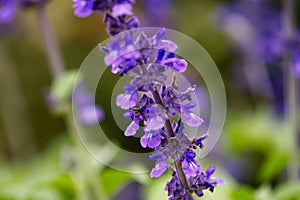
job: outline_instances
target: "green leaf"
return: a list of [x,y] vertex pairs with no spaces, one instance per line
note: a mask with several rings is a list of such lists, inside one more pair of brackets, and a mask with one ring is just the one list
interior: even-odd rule
[[288,156],[286,153],[280,152],[274,152],[273,154],[269,155],[269,157],[268,158],[264,160],[263,164],[259,172],[258,177],[259,181],[269,181],[273,179],[286,165],[288,160]]
[[231,196],[231,200],[255,200],[255,198],[254,194],[253,189],[249,188],[251,187],[241,186],[243,187],[239,187],[232,190],[230,196]]
[[59,104],[64,103],[69,101],[72,93],[73,86],[75,82],[77,76],[77,72],[73,70],[71,70],[64,73],[56,79],[51,88],[51,94],[58,100]]
[[131,174],[115,170],[108,168],[107,168],[100,173],[100,178],[101,184],[103,187],[104,192],[109,196],[112,196],[115,191],[127,182],[128,182],[133,179],[132,178]]
[[71,177],[67,174],[64,174],[62,175],[53,181],[52,182],[51,186],[63,196],[65,200],[71,200],[75,199],[75,188],[74,183]]
[[275,189],[274,196],[272,200],[296,200],[300,198],[300,184],[298,183],[283,183],[283,184],[279,186]]

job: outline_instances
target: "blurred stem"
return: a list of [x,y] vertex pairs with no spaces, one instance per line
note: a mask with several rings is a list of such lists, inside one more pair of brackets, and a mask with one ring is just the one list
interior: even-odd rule
[[13,65],[11,57],[8,51],[7,43],[4,41],[0,43],[0,58],[1,62],[0,73],[0,115],[2,115],[2,119],[5,130],[6,136],[12,156],[15,161],[18,161],[26,159],[36,152],[36,145],[34,139],[32,128],[30,122],[30,118],[26,106],[26,101],[22,92],[22,89],[16,73],[15,66]]
[[[291,181],[298,181],[299,163],[298,159],[297,136],[298,132],[297,123],[297,116],[299,111],[298,108],[298,100],[297,93],[298,93],[296,76],[293,65],[293,56],[291,52],[285,52],[284,54],[283,65],[286,69],[286,73],[287,101],[287,107],[286,118],[288,122],[289,126],[289,131],[291,142],[290,140],[291,150],[291,156],[288,165],[288,179]],[[282,29],[283,39],[286,41],[291,39],[295,37],[294,16],[294,8],[295,4],[294,0],[282,0],[283,12],[282,19],[283,31]]]
[[56,78],[61,74],[62,74],[65,68],[62,59],[58,45],[49,23],[47,19],[46,14],[43,3],[40,3],[37,7],[37,17],[40,29],[44,42],[50,67],[50,71],[53,77]]
[[[57,43],[57,41],[50,27],[50,25],[47,19],[45,11],[44,4],[40,3],[37,7],[37,17],[39,24],[40,29],[44,42],[48,60],[50,65],[49,69],[52,75],[54,81],[63,73],[65,69],[59,49]],[[79,156],[80,161],[86,170],[88,181],[91,186],[94,193],[96,199],[103,200],[107,199],[104,194],[102,187],[98,178],[99,169],[99,165],[92,165],[90,161],[92,158],[84,156]],[[75,143],[81,152],[82,151],[80,142],[76,136],[76,130],[74,124],[72,113],[71,106],[66,112],[64,117],[68,128],[68,132],[72,134],[73,138],[75,138]],[[81,200],[83,198],[88,200],[90,198],[85,196],[86,197],[80,197]]]

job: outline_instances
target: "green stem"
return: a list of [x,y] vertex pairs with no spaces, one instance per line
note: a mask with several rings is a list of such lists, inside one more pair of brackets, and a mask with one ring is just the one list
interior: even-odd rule
[[[286,119],[287,119],[289,126],[289,132],[291,141],[290,142],[291,147],[290,156],[291,156],[288,165],[288,179],[291,181],[298,181],[299,163],[298,158],[297,137],[298,131],[297,124],[298,106],[298,99],[297,95],[298,91],[297,86],[297,81],[295,73],[293,66],[293,55],[289,52],[285,52],[283,61],[283,65],[286,69],[286,73],[287,101]],[[295,37],[294,16],[294,0],[282,0],[283,11],[282,22],[283,27],[282,31],[283,37],[286,40],[291,39]]]

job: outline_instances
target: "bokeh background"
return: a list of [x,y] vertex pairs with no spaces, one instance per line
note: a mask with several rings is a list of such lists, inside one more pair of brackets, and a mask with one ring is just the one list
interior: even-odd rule
[[[235,21],[235,26],[223,16],[224,5],[233,2],[215,0],[207,1],[191,0],[187,1],[173,0],[136,0],[135,13],[145,26],[162,26],[180,31],[199,42],[213,58],[221,73],[226,89],[228,104],[227,117],[223,133],[213,151],[206,157],[200,160],[204,167],[214,164],[217,168],[216,176],[226,180],[227,184],[217,187],[213,194],[207,192],[203,199],[264,200],[272,199],[293,200],[300,198],[300,183],[287,177],[289,160],[294,156],[299,163],[299,153],[291,155],[291,147],[295,139],[291,137],[289,123],[285,117],[286,99],[285,101],[284,73],[278,62],[266,65],[262,59],[254,56],[255,47],[248,49],[243,46],[249,45],[249,31],[240,20]],[[121,172],[99,164],[84,150],[69,131],[68,122],[62,114],[49,106],[48,95],[53,83],[49,70],[43,42],[39,29],[35,7],[29,7],[19,11],[13,23],[0,26],[0,194],[0,200],[19,199],[55,200],[60,199],[150,199],[167,199],[164,185],[170,174],[152,181],[147,174],[133,174]],[[49,0],[46,5],[46,13],[58,42],[67,70],[78,69],[86,56],[97,44],[107,38],[101,14],[97,13],[83,19],[73,15],[72,1]],[[272,18],[267,17],[250,24],[246,23],[254,30],[267,26]],[[258,15],[258,8],[251,8],[247,19]],[[126,143],[126,137],[111,136],[120,143]],[[271,5],[276,9],[281,9],[280,1],[272,1]],[[101,96],[106,95],[105,90],[103,94],[97,93],[96,101],[101,105]],[[139,148],[138,140],[131,141],[130,147]],[[129,167],[143,168],[142,164],[136,163]],[[108,159],[114,160],[114,153],[108,153]],[[111,133],[118,134],[111,125]]]

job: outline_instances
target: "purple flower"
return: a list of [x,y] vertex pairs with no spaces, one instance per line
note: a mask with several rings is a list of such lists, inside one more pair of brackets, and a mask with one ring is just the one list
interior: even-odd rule
[[132,108],[137,104],[138,100],[137,89],[135,85],[130,84],[126,84],[124,87],[125,93],[117,96],[116,105],[125,110],[131,108]]
[[130,3],[126,2],[123,3],[114,5],[112,9],[113,16],[116,18],[117,17],[125,15],[130,15],[134,14],[132,12],[132,5]]
[[208,134],[204,134],[204,135],[200,137],[195,140],[195,145],[200,147],[202,150],[203,146],[203,142],[202,144],[203,140],[207,139],[205,138],[208,138],[209,135]]
[[144,136],[140,139],[140,142],[143,148],[149,147],[150,148],[154,148],[160,145],[161,142],[160,133],[159,131],[148,131],[150,132],[145,132]]
[[164,74],[163,73],[165,70],[165,68],[159,65],[153,64],[149,64],[147,67],[141,66],[140,69],[134,69],[129,72],[130,77],[131,76],[134,76],[134,78],[131,82],[131,84],[133,84],[140,88],[139,89],[139,90],[144,91],[149,91],[154,89],[153,85],[161,83],[160,84],[164,83],[167,79],[167,76]]
[[75,111],[79,120],[84,124],[87,125],[91,125],[96,124],[101,121],[102,121],[104,117],[104,113],[102,109],[99,107],[93,104],[92,97],[92,95],[88,92],[82,82],[75,87],[75,88],[73,92],[72,100],[73,100],[75,107]]
[[[192,193],[205,189],[204,187],[198,188],[199,176],[201,175],[205,176],[205,183],[209,184],[207,188],[213,187],[216,185],[210,177],[210,171],[203,173],[201,165],[196,160],[196,155],[193,149],[198,145],[201,149],[204,136],[193,140],[188,137],[184,132],[184,125],[181,121],[181,117],[185,123],[190,126],[198,126],[204,121],[190,110],[196,106],[192,101],[191,95],[195,88],[189,88],[183,92],[178,92],[175,78],[171,85],[166,84],[167,77],[164,73],[169,69],[173,70],[176,73],[182,73],[186,71],[188,64],[184,59],[177,58],[174,52],[177,48],[176,44],[170,40],[163,39],[166,31],[164,28],[159,30],[151,38],[143,32],[135,36],[134,31],[128,31],[123,34],[117,34],[138,27],[138,21],[135,16],[128,18],[128,15],[132,15],[132,8],[133,0],[116,0],[112,1],[106,0],[93,0],[94,4],[93,9],[105,12],[104,23],[108,24],[107,31],[110,35],[116,35],[109,42],[107,47],[100,46],[100,49],[106,53],[104,61],[114,74],[125,75],[133,77],[129,84],[124,87],[125,93],[117,96],[116,105],[129,112],[124,113],[124,117],[131,118],[132,122],[128,126],[124,132],[125,136],[132,136],[137,133],[140,123],[144,125],[144,135],[140,138],[140,143],[143,148],[152,148],[157,152],[149,157],[156,160],[155,167],[151,170],[150,176],[154,178],[161,176],[169,167],[173,172],[173,178],[167,184],[166,189],[171,200],[192,200]],[[186,176],[177,178],[178,167],[185,172]],[[182,178],[186,178],[187,184],[193,184],[193,188],[187,189],[189,186],[183,186]],[[167,159],[173,160],[172,164],[167,164]],[[180,118],[177,122],[172,118]]]
[[191,103],[187,103],[187,104],[182,106],[181,109],[182,116],[183,120],[187,125],[191,126],[196,127],[200,125],[204,122],[203,119],[191,112],[190,109],[194,108],[195,107],[195,103],[189,102]]
[[77,111],[76,110],[79,119],[83,124],[88,125],[93,125],[98,123],[103,120],[104,114],[103,110],[99,107],[94,105],[84,105],[80,107],[79,107]]
[[191,178],[190,181],[190,185],[193,190],[195,190],[196,195],[200,197],[203,196],[203,190],[209,189],[212,193],[213,192],[215,187],[219,185],[225,184],[225,180],[224,182],[223,180],[211,177],[211,176],[215,171],[215,167],[211,166],[213,167],[208,168],[205,173],[203,172],[202,172],[196,176]]
[[139,128],[139,121],[140,120],[136,119],[135,120],[134,119],[126,129],[124,133],[125,136],[131,136],[135,135]]
[[115,17],[107,13],[106,14],[103,22],[107,24],[108,25],[106,29],[108,34],[112,35],[112,36],[117,34],[123,31],[130,30],[138,27],[139,25],[139,20],[135,17],[134,16],[129,18],[130,19],[126,19],[124,15],[117,17]]
[[93,13],[94,1],[92,0],[73,0],[73,7],[75,10],[74,9],[74,14],[79,17],[86,17],[92,14]]
[[179,101],[178,103],[178,98],[177,94],[172,87],[167,87],[163,86],[161,90],[161,97],[163,101],[166,108],[170,114],[174,116],[178,113],[180,113],[181,107]]
[[[136,49],[133,38],[130,34],[125,34],[124,38],[120,36],[115,38],[108,43],[108,48],[101,46],[99,47],[102,51],[106,52],[106,57],[105,55],[104,61],[107,66],[111,66],[111,70],[114,74],[118,73],[121,75],[128,72],[131,68],[132,69],[139,65],[138,64],[137,60],[139,59],[141,55],[140,54]],[[123,42],[124,39],[124,44]]]
[[8,23],[12,22],[15,17],[15,16],[17,9],[17,1],[15,0],[0,0],[0,23],[4,24],[8,24]]
[[167,182],[165,189],[168,192],[169,200],[193,200],[192,196],[191,196],[189,191],[182,187],[182,186],[177,175],[178,174],[174,174],[169,182]]
[[150,157],[151,160],[157,160],[155,166],[150,173],[150,175],[152,178],[156,178],[160,176],[168,169],[168,165],[166,161],[167,158],[164,155],[160,154],[151,154]]
[[149,117],[146,123],[146,125],[144,129],[145,132],[161,130],[160,129],[164,126],[165,122],[165,117],[160,108],[156,107],[152,107],[148,109],[149,115]]
[[185,152],[184,156],[185,158],[183,162],[182,163],[182,168],[186,175],[192,176],[196,176],[198,174],[202,171],[202,168],[200,164],[195,160],[196,154],[196,153],[190,150],[186,152]]

